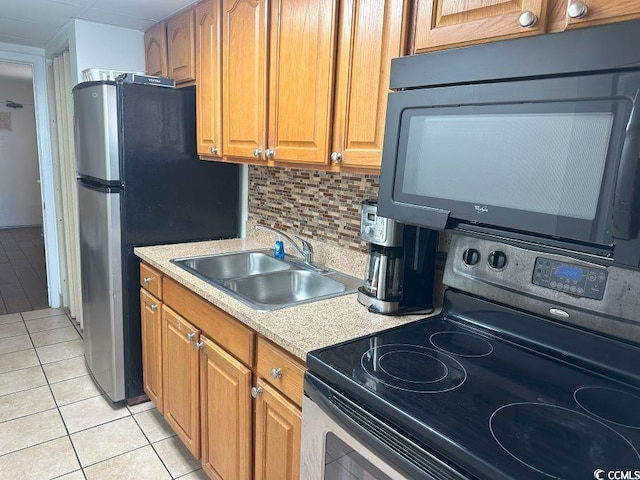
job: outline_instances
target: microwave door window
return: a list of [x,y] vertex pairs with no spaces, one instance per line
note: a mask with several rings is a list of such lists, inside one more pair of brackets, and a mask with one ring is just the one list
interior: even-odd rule
[[593,220],[596,216],[614,117],[612,112],[585,112],[581,113],[503,113],[452,115],[430,114],[410,116],[404,170],[401,180],[401,190],[403,194],[469,203],[480,209],[498,207],[578,219]]

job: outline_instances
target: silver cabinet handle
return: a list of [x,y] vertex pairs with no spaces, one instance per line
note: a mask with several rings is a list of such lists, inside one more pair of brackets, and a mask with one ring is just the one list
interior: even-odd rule
[[186,339],[189,341],[193,340],[195,338],[196,334],[194,333],[187,333],[186,335]]
[[588,12],[588,7],[584,3],[577,1],[578,2],[571,3],[568,8],[567,13],[570,18],[577,19],[584,17]]
[[274,158],[275,154],[275,153],[274,149],[267,149],[265,152],[265,156],[268,158]]
[[340,163],[342,159],[342,154],[339,152],[333,152],[330,157],[331,161],[334,163]]
[[279,367],[275,368],[272,368],[270,371],[270,375],[273,379],[277,379],[281,377],[282,375],[282,369]]
[[261,154],[263,149],[257,148],[253,150],[253,153],[254,157],[259,157]]
[[210,153],[216,155],[218,154],[218,148],[214,147],[211,147],[210,149]]
[[529,11],[526,11],[521,14],[519,18],[519,22],[522,27],[528,28],[532,27],[537,23],[538,19],[538,18],[533,12]]
[[144,277],[142,280],[143,283],[145,284],[149,284],[153,279],[153,277]]
[[196,350],[197,350],[201,349],[204,345],[204,342],[202,341],[198,342],[196,342],[195,345]]
[[150,311],[154,311],[154,312],[158,309],[158,305],[156,304],[152,304],[148,307],[152,310]]
[[263,390],[261,386],[260,388],[259,386],[257,387],[252,387],[251,390],[251,395],[254,399],[261,395]]

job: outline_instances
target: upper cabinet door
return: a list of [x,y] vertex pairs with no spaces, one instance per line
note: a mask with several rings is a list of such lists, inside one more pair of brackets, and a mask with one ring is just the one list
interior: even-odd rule
[[484,41],[544,33],[546,24],[546,16],[547,0],[417,0],[415,47],[417,53]]
[[344,0],[341,4],[340,34],[338,48],[334,118],[332,160],[346,167],[363,167],[380,168],[386,109],[390,75],[390,59],[405,55],[408,4],[409,0]]
[[168,74],[178,83],[190,81],[194,81],[196,77],[195,66],[195,58],[194,45],[195,41],[194,28],[194,11],[190,9],[167,20],[167,38],[168,60]]
[[640,1],[636,0],[567,0],[562,3],[565,10],[566,28],[571,28],[601,24],[640,18]]
[[337,0],[280,0],[272,4],[270,30],[269,135],[267,158],[277,161],[290,161],[298,163],[327,164],[331,118],[334,70],[334,53],[336,32]]
[[144,36],[146,69],[146,74],[154,76],[167,76],[167,41],[165,23],[162,22],[155,25],[145,32]]
[[208,0],[196,6],[196,82],[197,154],[218,157],[222,156],[221,140],[222,136],[221,109],[221,36],[220,1]]
[[267,87],[266,79],[267,57],[267,0],[224,0],[223,5],[223,139],[223,151],[226,156],[250,158],[258,160],[262,159],[265,146]]

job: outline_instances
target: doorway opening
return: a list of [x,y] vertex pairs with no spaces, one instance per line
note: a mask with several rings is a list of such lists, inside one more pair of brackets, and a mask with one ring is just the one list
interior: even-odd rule
[[40,309],[49,307],[43,224],[42,201],[40,183],[39,154],[34,95],[33,70],[30,64],[6,61],[0,61],[0,315]]

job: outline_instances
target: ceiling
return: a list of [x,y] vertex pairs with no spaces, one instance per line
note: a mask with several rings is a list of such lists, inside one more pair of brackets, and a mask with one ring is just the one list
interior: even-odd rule
[[44,47],[69,20],[74,18],[139,30],[145,30],[159,21],[195,2],[195,0],[0,0],[0,42],[37,47]]

